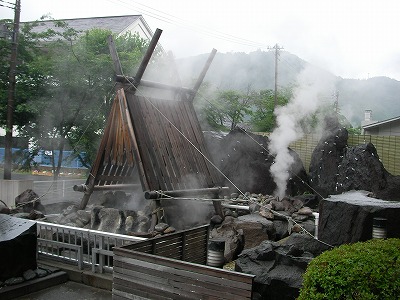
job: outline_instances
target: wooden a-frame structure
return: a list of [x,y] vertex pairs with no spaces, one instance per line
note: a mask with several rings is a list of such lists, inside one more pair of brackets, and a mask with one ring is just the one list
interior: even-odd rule
[[[138,172],[142,188],[148,199],[161,199],[160,190],[162,195],[198,195],[211,194],[215,196],[227,187],[220,187],[223,178],[215,169],[209,159],[209,154],[205,146],[204,138],[192,102],[216,53],[215,48],[211,53],[193,89],[178,87],[151,81],[142,80],[142,76],[154,50],[162,31],[157,29],[151,41],[135,77],[128,77],[122,76],[122,70],[112,38],[109,38],[110,51],[114,64],[118,86],[114,102],[112,106],[97,155],[85,185],[76,189],[84,192],[80,208],[85,208],[93,191],[110,189],[114,190],[127,188],[132,185],[134,172]],[[172,91],[179,96],[175,100],[144,96],[138,90],[139,86],[149,87],[159,91],[160,96],[165,91]],[[214,202],[217,213],[222,214],[221,206]]]

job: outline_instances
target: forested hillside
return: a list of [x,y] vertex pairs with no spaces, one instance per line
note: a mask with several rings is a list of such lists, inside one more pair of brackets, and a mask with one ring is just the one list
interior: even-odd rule
[[[334,94],[338,92],[338,100],[341,113],[356,127],[360,126],[360,122],[364,117],[364,112],[367,108],[372,110],[373,119],[377,121],[388,119],[400,115],[400,82],[386,77],[378,77],[366,79],[344,79],[321,69],[322,72],[336,82],[336,90],[326,91],[326,98],[336,99]],[[275,64],[274,51],[256,51],[251,53],[217,53],[205,79],[210,86],[220,90],[257,90],[274,88]],[[281,51],[278,60],[278,88],[291,87],[296,84],[296,79],[301,70],[309,64],[297,56],[285,51]],[[177,64],[183,85],[192,86],[203,66],[209,54],[204,54],[198,56],[179,59]]]

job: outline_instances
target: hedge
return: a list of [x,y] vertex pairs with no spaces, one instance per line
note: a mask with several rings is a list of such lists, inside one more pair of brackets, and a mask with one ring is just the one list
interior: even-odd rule
[[298,300],[327,299],[400,299],[400,239],[374,239],[366,242],[360,242],[352,244],[346,244],[325,252],[311,261],[307,268],[303,278],[303,283]]

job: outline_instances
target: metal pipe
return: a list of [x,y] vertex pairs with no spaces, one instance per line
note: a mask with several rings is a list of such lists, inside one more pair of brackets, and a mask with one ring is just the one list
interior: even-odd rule
[[222,206],[226,208],[238,209],[245,210],[249,211],[250,210],[249,206],[239,205],[226,204],[222,203]]
[[[127,190],[129,189],[141,187],[141,184],[111,184],[113,185],[94,186],[93,189],[94,191],[109,190]],[[82,185],[74,185],[73,188],[74,191],[83,192],[87,192],[88,190],[88,186],[84,184],[80,184]]]
[[229,191],[229,187],[215,187],[213,188],[204,188],[185,190],[162,191],[146,191],[145,194],[145,198],[148,199],[157,199],[175,197],[188,196],[209,195],[217,195],[223,192],[225,192]]

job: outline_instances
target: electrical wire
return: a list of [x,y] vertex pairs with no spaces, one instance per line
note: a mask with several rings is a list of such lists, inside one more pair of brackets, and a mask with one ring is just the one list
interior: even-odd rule
[[[142,91],[133,84],[128,77],[122,74],[125,78],[125,79],[134,90],[139,94],[171,125],[197,152],[215,168],[215,170],[221,174],[244,198],[250,202],[259,205],[261,204],[254,199],[256,198],[249,197],[239,189],[235,183],[226,175],[207,157],[185,136],[185,134],[180,131],[156,106],[152,103],[148,97],[144,95]],[[304,232],[319,242],[329,247],[333,248],[335,247],[327,243],[320,240],[315,237],[309,232],[300,224],[295,221],[292,217],[284,215],[264,205],[260,205],[265,209],[276,215],[278,215],[287,219],[289,223],[292,222],[298,225],[302,230]],[[269,151],[263,147],[268,153]],[[256,144],[260,145],[259,143]]]
[[263,43],[257,42],[236,36],[222,32],[206,26],[196,24],[170,14],[161,11],[135,1],[111,0],[106,1],[113,3],[118,4],[127,8],[132,9],[131,3],[136,3],[135,10],[142,14],[166,23],[178,26],[187,30],[192,30],[214,38],[221,39],[232,43],[239,44],[251,47],[258,48],[264,48],[268,46]]

